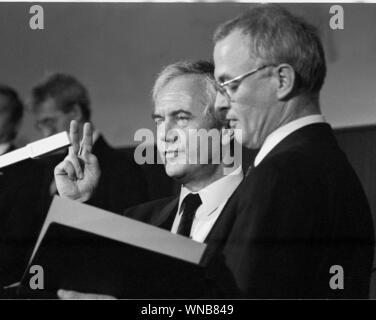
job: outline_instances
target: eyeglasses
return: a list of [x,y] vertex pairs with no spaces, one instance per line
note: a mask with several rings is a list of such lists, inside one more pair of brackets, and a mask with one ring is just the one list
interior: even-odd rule
[[275,66],[273,65],[264,65],[262,66],[254,69],[246,73],[223,82],[215,82],[215,86],[218,92],[230,98],[232,94],[237,88],[244,79],[252,75],[265,68],[271,66]]

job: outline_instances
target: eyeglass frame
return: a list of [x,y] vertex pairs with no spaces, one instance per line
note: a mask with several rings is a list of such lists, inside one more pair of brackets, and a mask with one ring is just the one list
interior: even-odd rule
[[261,70],[271,66],[275,67],[274,63],[269,65],[263,65],[245,73],[241,75],[235,77],[226,81],[222,82],[215,81],[215,86],[217,91],[223,95],[225,94],[229,97],[231,97],[231,95],[226,87],[232,83],[239,81],[238,85],[240,85],[243,80]]

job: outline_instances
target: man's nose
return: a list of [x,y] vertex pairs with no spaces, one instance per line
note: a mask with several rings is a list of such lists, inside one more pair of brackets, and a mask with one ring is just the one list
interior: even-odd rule
[[158,130],[159,134],[159,139],[163,141],[164,142],[174,143],[177,139],[177,135],[174,128],[173,124],[167,121],[163,124],[162,124]]
[[41,132],[43,136],[44,137],[48,137],[56,133],[54,129],[47,127],[49,128],[45,127],[47,128],[43,128],[42,127]]
[[215,108],[217,115],[219,118],[224,120],[226,117],[227,113],[231,107],[230,102],[227,96],[222,94],[218,92],[216,97],[215,104]]

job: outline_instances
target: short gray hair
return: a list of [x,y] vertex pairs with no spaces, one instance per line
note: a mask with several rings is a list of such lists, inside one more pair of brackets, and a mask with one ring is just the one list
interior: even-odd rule
[[71,111],[75,105],[78,105],[81,110],[84,120],[89,121],[91,116],[90,101],[88,92],[85,86],[77,79],[71,75],[62,73],[56,73],[51,75],[32,89],[32,98],[31,105],[33,110],[35,110],[44,102],[50,98],[54,100],[58,108],[65,113],[67,113]]
[[226,37],[232,32],[239,29],[244,35],[248,35],[251,40],[251,45],[250,52],[263,61],[264,64],[275,64],[286,63],[292,66],[296,74],[296,88],[297,92],[316,95],[321,90],[326,74],[326,66],[324,50],[316,29],[307,23],[302,19],[293,15],[289,12],[278,5],[268,4],[263,4],[251,9],[235,18],[220,25],[215,32],[214,37],[214,44]]
[[214,75],[214,64],[210,62],[202,60],[197,61],[180,61],[169,65],[163,68],[161,72],[158,75],[153,88],[152,92],[152,96],[154,103],[156,102],[158,95],[163,88],[170,82],[174,79],[182,76],[189,75],[196,75],[201,76],[205,84],[206,101],[206,105],[205,109],[204,114],[210,117],[212,117],[217,126],[220,120],[216,117],[216,113],[214,108],[216,96],[215,82]]

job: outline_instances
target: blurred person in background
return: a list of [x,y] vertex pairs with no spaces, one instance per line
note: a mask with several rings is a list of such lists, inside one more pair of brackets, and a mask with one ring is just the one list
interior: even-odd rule
[[[43,178],[44,171],[42,166],[34,160],[29,159],[0,169],[0,297],[6,297],[3,287],[13,283],[19,281],[27,265],[28,260],[44,220],[48,208],[43,201],[44,196],[42,192]],[[14,140],[20,127],[24,111],[24,105],[16,91],[8,86],[0,85],[0,156],[15,149]]]
[[[89,95],[88,91],[82,83],[74,77],[67,74],[57,73],[51,75],[32,89],[31,106],[36,119],[36,126],[44,138],[63,131],[69,131],[70,121],[75,120],[78,124],[78,130],[82,132],[83,124],[91,120],[91,112]],[[141,169],[132,158],[108,145],[102,134],[94,128],[92,153],[98,158],[101,174],[99,186],[95,194],[95,204],[101,208],[116,213],[121,213],[127,208],[148,200],[147,184]],[[63,160],[66,155],[65,151],[52,155],[46,162],[48,173],[46,184],[51,200],[53,195],[57,193],[53,172],[56,165]]]

